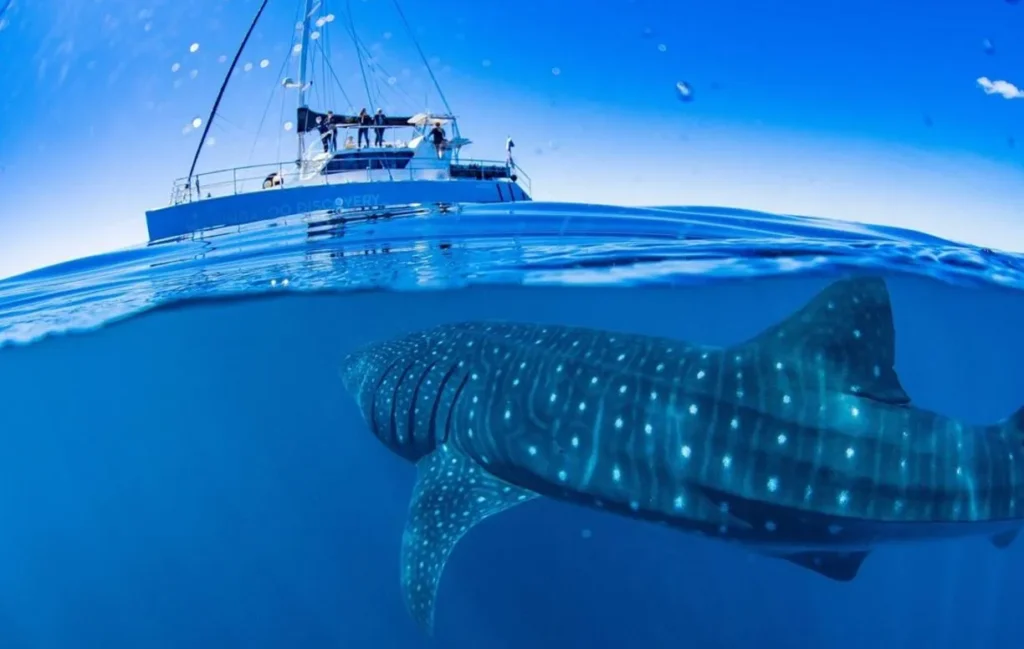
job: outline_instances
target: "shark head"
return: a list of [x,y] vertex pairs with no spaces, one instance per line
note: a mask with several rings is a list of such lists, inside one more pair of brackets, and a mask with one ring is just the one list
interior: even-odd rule
[[339,372],[345,389],[354,399],[373,434],[392,452],[415,463],[434,450],[445,434],[448,409],[457,395],[456,388],[465,377],[456,374],[450,366],[439,362],[437,349],[448,343],[445,335],[432,332],[408,336],[400,339],[370,344],[356,349],[343,358]]
[[373,370],[373,346],[364,346],[346,355],[342,360],[339,373],[345,390],[357,399],[366,386],[367,379]]

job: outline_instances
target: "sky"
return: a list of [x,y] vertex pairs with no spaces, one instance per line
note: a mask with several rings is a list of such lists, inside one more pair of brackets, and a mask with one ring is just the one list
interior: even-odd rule
[[[501,160],[505,136],[512,135],[536,200],[645,205],[712,205],[891,224],[1004,250],[1024,251],[1024,169],[1021,113],[1024,109],[1024,5],[1000,0],[863,0],[857,4],[835,0],[606,0],[520,0],[515,3],[403,0],[401,6],[471,146],[464,155]],[[0,277],[64,260],[145,243],[145,210],[167,205],[173,180],[187,174],[205,120],[233,55],[260,3],[256,0],[12,0],[0,20]],[[341,86],[316,69],[309,101],[313,110],[382,106],[390,114],[444,109],[392,0],[326,0],[316,15],[334,14],[319,38]],[[296,91],[281,88],[281,78],[298,74],[292,49],[300,0],[271,0],[230,82],[197,168],[198,172],[294,158]],[[347,30],[351,21],[371,55],[369,98]],[[691,91],[685,102],[679,84]]]

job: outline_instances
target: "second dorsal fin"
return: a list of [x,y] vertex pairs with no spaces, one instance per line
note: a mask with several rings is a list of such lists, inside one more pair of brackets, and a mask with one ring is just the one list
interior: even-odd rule
[[895,370],[895,332],[889,294],[884,279],[866,277],[838,281],[825,288],[796,313],[744,344],[785,357],[818,362],[830,386],[838,390],[892,404],[905,404],[910,402]]

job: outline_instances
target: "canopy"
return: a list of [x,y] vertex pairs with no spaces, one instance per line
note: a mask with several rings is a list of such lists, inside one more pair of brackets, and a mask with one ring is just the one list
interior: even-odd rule
[[[299,107],[297,113],[297,127],[299,134],[311,131],[317,131],[320,124],[326,123],[328,119],[326,113],[319,113],[304,107]],[[331,124],[337,127],[349,126],[358,124],[358,115],[333,114],[330,120]],[[384,126],[410,126],[411,117],[405,116],[394,117],[385,115]],[[373,118],[375,114],[371,113],[369,117]]]

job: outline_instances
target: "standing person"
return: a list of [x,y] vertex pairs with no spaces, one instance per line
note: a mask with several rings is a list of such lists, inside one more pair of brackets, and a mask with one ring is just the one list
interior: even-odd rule
[[512,150],[515,145],[510,135],[506,139],[506,162],[507,166],[511,168],[515,166],[513,161]]
[[375,142],[374,146],[379,147],[384,147],[384,138],[385,128],[383,128],[386,123],[386,117],[381,109],[378,108],[372,122],[378,127],[375,130]]
[[431,138],[437,152],[438,158],[441,158],[444,147],[446,137],[445,132],[441,126],[441,122],[437,121],[430,133]]
[[317,127],[321,137],[324,153],[336,151],[336,127],[332,110],[327,112],[325,116],[317,118],[318,123]]
[[366,108],[362,108],[358,116],[358,125],[359,123],[357,142],[357,148],[362,148],[362,143],[365,138],[367,148],[370,147],[369,132],[368,126],[371,124],[372,120],[368,114]]

